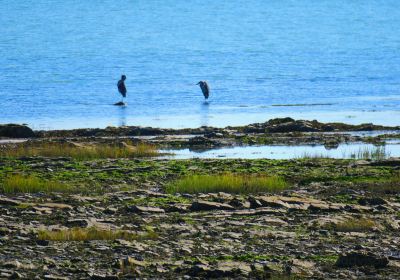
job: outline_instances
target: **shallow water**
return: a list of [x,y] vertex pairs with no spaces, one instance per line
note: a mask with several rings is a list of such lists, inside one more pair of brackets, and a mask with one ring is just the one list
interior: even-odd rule
[[[181,159],[204,158],[251,159],[261,159],[265,158],[270,159],[290,159],[306,157],[316,157],[339,158],[347,159],[357,157],[362,151],[373,151],[377,149],[377,147],[371,144],[357,143],[351,144],[341,144],[335,149],[328,149],[321,145],[306,145],[290,146],[278,145],[250,146],[228,147],[202,151],[191,150],[187,149],[163,150],[161,152],[170,154],[172,155],[165,158]],[[400,157],[400,140],[392,140],[384,146],[386,157]]]
[[[180,128],[184,127],[240,125],[286,116],[297,118],[354,123],[371,122],[397,126],[400,115],[400,55],[400,10],[398,1],[327,1],[272,1],[250,0],[243,4],[226,0],[217,1],[205,0],[189,1],[155,0],[121,1],[107,0],[99,2],[71,0],[34,0],[19,1],[3,0],[0,15],[0,92],[1,104],[0,123],[16,122],[25,123],[37,129],[89,127],[104,127],[108,125],[143,125]],[[121,73],[127,74],[128,106],[123,108],[110,105],[120,100],[115,85]],[[212,92],[209,103],[204,103],[200,89],[194,84],[203,79],[210,82]]]

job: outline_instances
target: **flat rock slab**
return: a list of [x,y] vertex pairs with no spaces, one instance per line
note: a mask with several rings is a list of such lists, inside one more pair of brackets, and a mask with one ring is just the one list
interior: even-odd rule
[[193,202],[190,208],[191,211],[202,211],[221,210],[235,210],[235,208],[228,204],[214,202],[204,201],[196,201],[194,202]]
[[139,206],[133,205],[128,207],[128,211],[134,213],[165,213],[165,210],[160,208],[154,207]]
[[278,215],[280,216],[286,213],[288,211],[284,209],[278,209],[265,207],[261,207],[261,208],[245,210],[237,210],[233,212],[232,211],[232,215],[237,216],[242,216],[261,215]]
[[41,207],[45,207],[59,209],[66,209],[71,210],[74,208],[70,205],[69,205],[61,203],[43,203],[39,204],[36,204]]
[[323,211],[327,211],[331,212],[338,211],[345,211],[359,213],[371,211],[371,207],[359,205],[351,205],[340,203],[333,203],[316,199],[303,197],[269,196],[263,196],[259,197],[256,197],[255,200],[265,207],[284,208],[291,210],[300,210]]
[[310,198],[295,197],[275,196],[261,196],[263,197],[259,197],[255,198],[263,205],[261,206],[277,207],[281,207],[290,209],[303,210],[307,210],[310,206],[312,204],[316,207],[323,209],[324,208],[329,209],[329,204],[323,201]]

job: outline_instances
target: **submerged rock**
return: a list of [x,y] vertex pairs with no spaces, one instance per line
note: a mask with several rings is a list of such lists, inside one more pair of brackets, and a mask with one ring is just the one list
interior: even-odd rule
[[127,105],[123,102],[121,101],[114,104],[116,106],[123,106]]

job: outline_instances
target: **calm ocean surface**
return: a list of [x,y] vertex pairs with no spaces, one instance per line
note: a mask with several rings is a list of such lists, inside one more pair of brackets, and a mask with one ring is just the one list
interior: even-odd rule
[[[400,125],[400,4],[398,0],[375,1],[347,0],[240,1],[224,0],[179,1],[173,0],[99,1],[57,0],[0,0],[0,123],[26,123],[37,129],[75,128],[80,127],[104,127],[110,125],[135,125],[165,127],[197,127],[202,125],[223,126],[265,121],[271,118],[287,116],[324,121],[340,121],[350,123],[373,122],[379,124]],[[115,86],[121,74],[127,75],[128,106],[122,108],[111,105],[121,99]],[[207,80],[211,87],[211,97],[207,105],[199,88],[195,84],[200,80]]]

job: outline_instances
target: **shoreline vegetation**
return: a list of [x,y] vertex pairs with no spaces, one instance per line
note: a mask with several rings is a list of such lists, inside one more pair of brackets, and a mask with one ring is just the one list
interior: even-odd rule
[[130,141],[125,141],[118,144],[103,144],[99,143],[87,145],[87,144],[70,142],[66,143],[54,142],[46,142],[32,143],[17,145],[0,149],[0,157],[12,158],[25,157],[70,157],[75,159],[84,160],[107,158],[114,158],[112,159],[124,158],[154,157],[160,155],[154,145],[142,143],[139,143],[135,145],[126,143]]
[[[251,124],[246,126],[221,128],[205,127],[194,129],[163,129],[144,127],[110,127],[103,129],[84,129],[53,131],[31,131],[37,137],[21,139],[5,138],[0,145],[0,157],[29,157],[33,156],[54,157],[70,157],[85,160],[100,158],[131,158],[169,156],[165,153],[177,149],[188,149],[195,152],[227,147],[237,147],[271,145],[281,146],[322,145],[327,149],[336,149],[342,144],[368,144],[368,147],[361,147],[341,157],[345,158],[378,160],[389,158],[391,154],[390,150],[385,150],[385,144],[391,141],[400,139],[400,128],[379,126],[371,124],[351,125],[334,123],[326,124],[315,121],[294,120],[290,118],[271,119],[265,123]],[[321,158],[328,157],[328,153],[320,152],[315,153],[311,151],[295,157],[304,158]],[[21,135],[17,127],[14,135]]]
[[287,182],[282,178],[275,176],[257,176],[241,175],[226,173],[227,174],[215,175],[194,175],[186,176],[172,183],[166,188],[166,192],[171,194],[182,193],[216,193],[221,192],[241,194],[261,193],[265,192],[274,193],[285,190],[288,186]]
[[[154,277],[164,279],[189,278],[238,279],[347,279],[373,276],[379,279],[395,279],[400,273],[399,251],[392,245],[397,243],[400,226],[400,158],[390,158],[382,143],[398,136],[397,132],[365,136],[353,135],[349,133],[320,132],[329,129],[322,123],[284,119],[272,120],[265,124],[225,129],[200,128],[175,137],[171,133],[148,130],[152,137],[125,136],[132,128],[109,128],[106,137],[103,130],[81,130],[73,132],[45,132],[39,137],[20,143],[0,143],[0,271],[5,278],[59,278],[125,279]],[[358,141],[377,144],[372,150],[360,149],[351,159],[337,159],[308,155],[289,160],[252,159],[195,159],[185,160],[157,158],[163,147],[188,147],[199,150],[222,146],[251,145],[262,141],[275,144],[320,143],[333,147],[339,143]],[[312,132],[298,130],[317,130]]]

